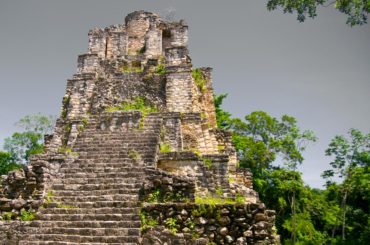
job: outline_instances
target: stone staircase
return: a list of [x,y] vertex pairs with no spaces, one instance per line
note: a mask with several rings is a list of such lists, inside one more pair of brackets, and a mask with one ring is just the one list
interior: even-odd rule
[[152,166],[156,159],[158,148],[160,130],[162,119],[155,114],[146,116],[143,129],[132,129],[112,131],[108,130],[97,130],[101,119],[96,116],[90,118],[89,123],[76,141],[72,154],[79,154],[74,162],[61,166],[61,173],[65,176],[54,182],[49,193],[45,208],[40,209],[36,219],[30,225],[29,236],[19,244],[121,244],[131,245],[139,243],[141,225],[139,211],[138,195],[145,178],[145,166]]

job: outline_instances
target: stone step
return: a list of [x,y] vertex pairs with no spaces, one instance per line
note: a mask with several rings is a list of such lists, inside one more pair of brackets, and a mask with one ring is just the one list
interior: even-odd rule
[[[136,201],[100,201],[96,202],[63,202],[62,206],[63,205],[72,206],[72,207],[81,208],[89,208],[87,209],[94,208],[125,208],[129,207],[133,208],[138,207],[138,202]],[[44,204],[48,207],[54,208],[62,204],[53,202],[52,203]]]
[[87,236],[99,236],[103,237],[110,236],[126,236],[139,235],[140,233],[140,228],[129,227],[127,228],[95,228],[97,227],[89,228],[83,228],[77,227],[79,228],[65,227],[42,227],[41,232],[42,230],[42,234],[66,234],[70,235]]
[[109,167],[103,166],[96,167],[98,166],[91,167],[87,167],[73,168],[77,166],[62,168],[61,169],[61,173],[64,173],[67,178],[67,174],[80,174],[84,173],[89,174],[101,174],[122,173],[142,173],[143,171],[143,167],[126,166],[118,167]]
[[106,178],[102,177],[92,178],[76,178],[72,177],[60,179],[55,181],[56,184],[62,184],[60,183],[67,184],[80,184],[78,185],[87,184],[103,184],[120,183],[125,182],[123,183],[128,183],[132,181],[134,183],[140,180],[136,178],[142,177],[140,173],[135,173],[137,174],[131,173],[131,177],[123,178]]
[[[94,162],[105,163],[115,163],[113,162],[124,164],[125,162],[135,164],[136,161],[137,163],[137,159],[131,159],[131,157],[129,162],[128,160],[130,159],[123,157],[117,156],[113,154],[107,154],[103,155],[101,154],[97,155],[89,154],[88,156],[84,157],[80,157],[77,162],[80,163],[84,163],[82,162],[94,160]],[[152,151],[135,151],[142,157],[140,158],[149,157],[154,157],[154,154],[157,152],[154,150],[150,150]],[[87,162],[86,162],[87,164],[89,163]]]
[[48,208],[42,209],[42,214],[133,214],[138,212],[138,208],[134,207],[135,208],[129,207],[125,207],[127,208],[91,208],[87,209],[75,208]]
[[61,183],[53,184],[51,189],[56,190],[68,190],[87,191],[100,190],[121,189],[135,189],[139,190],[141,185],[144,181],[134,178],[135,182],[133,184],[132,181],[134,180],[128,179],[121,179],[120,182],[116,183],[112,182],[103,184],[99,183],[95,184],[71,184]]
[[56,202],[62,202],[60,203],[69,202],[89,202],[108,201],[136,201],[137,199],[138,192],[137,192],[133,194],[126,194],[112,195],[92,196],[57,196],[53,197],[53,201]]
[[[131,165],[119,162],[119,159],[111,159],[113,160],[105,159],[98,159],[94,160],[89,160],[89,162],[81,163],[77,163],[68,165],[64,166],[64,164],[61,169],[65,169],[69,168],[68,166],[71,168],[84,168],[82,169],[89,168],[130,168],[128,167],[144,168],[142,162],[135,162],[137,163]],[[152,159],[156,158],[154,156],[140,155],[136,157],[138,157],[138,161],[143,161],[146,159]],[[97,162],[92,162],[95,161]]]
[[[31,235],[29,236],[29,240],[34,240],[39,241],[37,240],[46,241],[54,241],[73,242],[78,244],[85,243],[95,243],[99,244],[110,243],[127,244],[127,242],[129,243],[138,244],[138,239],[139,235],[133,234],[135,235],[127,236],[81,236],[77,235],[59,234],[34,234],[36,235]],[[24,244],[28,244],[26,243],[21,243]]]
[[54,197],[59,197],[78,196],[99,196],[114,195],[133,194],[137,194],[137,190],[136,188],[134,189],[118,189],[98,190],[87,191],[69,190],[63,190],[53,191]]
[[48,214],[38,213],[37,216],[37,220],[40,221],[140,221],[140,217],[139,215],[134,213],[130,214]]
[[127,221],[80,221],[56,221],[52,220],[54,221],[32,221],[30,224],[31,227],[44,228],[44,227],[51,228],[59,228],[57,227],[63,228],[67,227],[68,228],[140,228],[142,222],[138,221],[131,221],[133,220]]
[[145,141],[149,141],[157,139],[157,134],[158,136],[159,131],[148,132],[144,133],[137,133],[133,134],[127,133],[128,132],[122,134],[118,133],[113,134],[109,133],[96,133],[92,132],[88,133],[89,132],[85,131],[85,135],[80,138],[76,141],[76,145],[79,145],[84,143],[91,144],[101,144],[98,146],[106,146],[105,142],[109,143],[112,142],[118,143],[121,142],[141,142],[136,140],[141,139],[142,139],[143,143]]
[[94,243],[91,242],[87,243],[83,243],[77,242],[79,243],[74,242],[70,242],[52,241],[21,241],[20,240],[19,245],[136,245],[139,243],[124,242],[126,243],[100,243],[102,242]]

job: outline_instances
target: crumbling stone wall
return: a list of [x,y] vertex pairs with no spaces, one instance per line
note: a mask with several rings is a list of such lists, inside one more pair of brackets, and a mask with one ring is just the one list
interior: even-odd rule
[[195,183],[196,193],[199,196],[212,196],[218,191],[222,191],[226,198],[228,193],[230,193],[227,164],[228,164],[228,155],[204,155],[200,158],[192,152],[173,152],[169,153],[161,153],[158,160],[157,167],[158,168],[174,175],[192,179]]
[[56,155],[36,155],[31,157],[30,163],[21,169],[10,172],[7,176],[1,176],[0,197],[0,217],[3,212],[12,212],[15,216],[19,216],[22,209],[29,210],[37,210],[42,205],[44,196],[45,196],[47,190],[54,179],[60,178],[59,170],[61,165],[65,162],[73,161],[72,156],[68,159],[65,155],[60,154]]
[[[141,190],[140,197],[141,201],[146,202],[150,202],[151,197],[152,201],[171,202],[194,202],[195,194],[195,182],[191,177],[179,176],[170,173],[160,169],[148,168],[146,170],[146,178]],[[153,197],[154,192],[156,196],[157,197]]]
[[276,244],[278,241],[278,237],[274,235],[274,231],[275,211],[267,210],[263,204],[207,205],[185,204],[149,204],[144,206],[141,212],[146,220],[154,220],[156,225],[149,227],[143,231],[143,235],[142,245],[166,244],[221,244]]

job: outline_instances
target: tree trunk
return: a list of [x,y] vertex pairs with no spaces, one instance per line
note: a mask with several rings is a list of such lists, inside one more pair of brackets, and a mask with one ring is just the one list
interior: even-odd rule
[[295,191],[293,191],[292,202],[292,208],[293,224],[292,240],[292,244],[295,244],[296,242],[296,231],[297,233],[296,228],[296,212],[295,195]]
[[347,190],[345,190],[343,198],[341,207],[342,209],[342,239],[344,242],[345,238],[345,234],[346,220],[346,202],[348,193]]

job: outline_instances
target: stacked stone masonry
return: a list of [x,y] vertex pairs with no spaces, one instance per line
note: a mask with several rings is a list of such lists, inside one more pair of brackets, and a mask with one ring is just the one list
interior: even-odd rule
[[[275,212],[266,209],[253,189],[251,171],[238,169],[236,152],[232,144],[230,133],[217,128],[213,94],[211,68],[193,69],[188,49],[188,26],[184,21],[174,22],[165,21],[155,14],[137,10],[127,16],[123,24],[115,25],[103,29],[95,28],[88,33],[88,52],[78,56],[76,73],[67,82],[66,94],[63,98],[61,114],[56,123],[53,135],[45,135],[45,153],[33,156],[27,165],[2,177],[0,188],[0,244],[224,244],[274,244],[279,242],[274,232]],[[217,204],[198,204],[209,200],[219,200]]]

